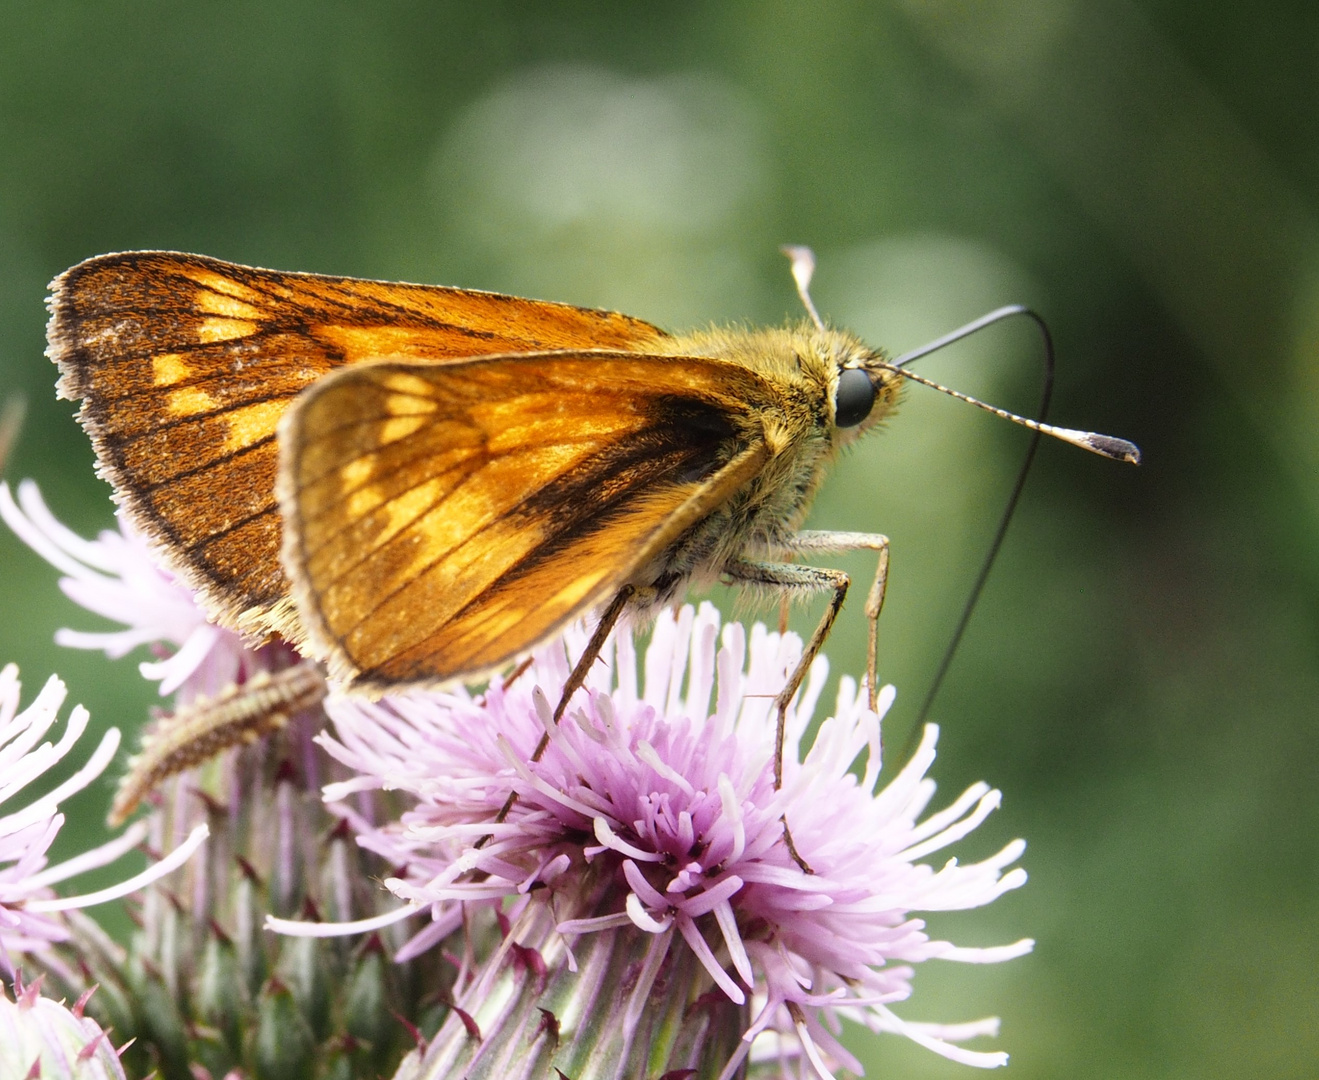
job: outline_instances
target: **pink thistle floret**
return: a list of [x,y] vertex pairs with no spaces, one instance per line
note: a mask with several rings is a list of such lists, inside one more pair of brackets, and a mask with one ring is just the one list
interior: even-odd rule
[[[630,634],[617,634],[557,727],[550,718],[570,666],[562,642],[546,648],[508,689],[392,696],[376,703],[338,696],[326,705],[335,730],[320,737],[326,749],[360,775],[326,789],[326,799],[358,829],[360,843],[407,869],[386,884],[407,904],[400,914],[430,907],[435,922],[399,954],[412,956],[461,924],[463,902],[552,903],[587,865],[606,859],[617,871],[614,901],[602,915],[558,923],[565,938],[626,925],[692,949],[723,994],[736,1003],[751,1002],[752,1022],[724,1075],[733,1075],[748,1052],[776,1055],[829,1077],[831,1062],[858,1072],[861,1066],[836,1040],[840,1016],[906,1036],[950,1058],[983,1068],[1005,1064],[1006,1054],[969,1051],[955,1042],[997,1030],[993,1019],[958,1025],[924,1025],[899,1020],[889,1006],[910,996],[914,964],[930,959],[991,963],[1029,952],[1030,940],[992,949],[961,948],[930,937],[912,912],[975,908],[1024,883],[1020,840],[980,863],[934,867],[920,861],[973,830],[999,804],[999,793],[977,783],[949,806],[922,818],[936,789],[927,775],[938,731],[930,725],[913,759],[878,793],[881,717],[894,698],[884,687],[875,713],[853,679],[842,679],[835,708],[801,761],[800,746],[828,669],[821,657],[788,717],[784,787],[774,789],[772,701],[801,654],[799,638],[724,625],[712,605],[658,619],[645,659],[642,692]],[[361,790],[399,788],[417,800],[399,821],[377,827],[355,814],[352,797]],[[803,872],[784,843],[783,819],[812,874]],[[283,932],[326,933],[334,929],[270,921]],[[549,749],[534,763],[535,745],[548,732]],[[518,798],[504,821],[495,823],[510,794]],[[575,656],[585,641],[580,632],[568,637]]]
[[56,642],[67,647],[102,651],[113,660],[141,645],[153,645],[159,652],[159,659],[140,664],[142,676],[158,683],[161,696],[177,693],[176,704],[185,705],[200,695],[211,696],[269,666],[262,655],[269,650],[249,650],[238,635],[210,622],[194,591],[161,566],[159,558],[119,512],[117,530],[103,530],[96,539],[88,540],[67,529],[49,510],[33,480],[19,482],[16,500],[6,483],[0,483],[0,517],[21,540],[64,575],[58,585],[69,598],[91,612],[124,626],[120,630],[93,632],[63,629],[56,633]]
[[105,844],[57,865],[47,865],[49,849],[65,820],[59,809],[61,802],[94,781],[105,769],[116,752],[120,737],[117,729],[108,730],[86,764],[50,792],[11,811],[8,803],[69,753],[90,722],[86,709],[74,706],[58,742],[42,741],[56,722],[67,692],[63,683],[53,675],[35,700],[21,713],[18,708],[21,687],[16,666],[11,664],[0,670],[0,972],[13,972],[12,955],[42,950],[70,935],[62,922],[54,917],[60,911],[94,905],[132,893],[181,865],[206,838],[206,826],[200,826],[166,858],[120,884],[87,895],[58,898],[50,887],[66,879],[112,862],[140,844],[147,833],[144,824],[132,828]]

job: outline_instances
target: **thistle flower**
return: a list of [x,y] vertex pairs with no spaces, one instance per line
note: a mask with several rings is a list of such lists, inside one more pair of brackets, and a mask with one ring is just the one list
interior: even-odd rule
[[[981,863],[935,869],[919,861],[969,832],[998,804],[999,794],[980,784],[928,817],[936,729],[929,728],[914,759],[878,794],[880,717],[893,699],[887,687],[874,714],[852,680],[843,679],[835,711],[799,763],[801,742],[824,681],[821,659],[791,713],[784,787],[774,789],[772,701],[800,652],[798,639],[720,623],[712,608],[660,620],[645,658],[644,693],[630,636],[619,634],[557,728],[549,720],[570,666],[562,643],[545,649],[509,688],[330,702],[335,732],[318,740],[337,762],[318,757],[312,738],[326,711],[307,708],[279,733],[172,780],[149,823],[151,842],[162,847],[206,819],[217,835],[180,892],[147,891],[140,933],[125,951],[83,922],[70,955],[104,984],[101,1014],[141,1040],[133,1052],[169,1077],[216,1075],[236,1066],[253,1075],[379,1074],[401,1055],[396,1012],[428,1032],[448,1005],[448,1018],[430,1043],[406,1056],[396,1078],[569,1076],[693,1075],[728,1078],[742,1070],[818,1076],[861,1067],[836,1040],[842,1018],[906,1036],[952,1059],[990,1068],[1007,1055],[966,1050],[958,1042],[996,1031],[996,1020],[937,1026],[899,1019],[890,1006],[909,997],[916,963],[930,958],[989,963],[1029,951],[1029,940],[996,949],[967,949],[930,938],[913,912],[975,907],[1024,882],[1018,841]],[[99,635],[61,631],[62,643],[119,655],[144,642],[176,647],[141,670],[182,704],[229,691],[299,659],[283,644],[253,650],[208,622],[187,588],[157,567],[145,544],[124,527],[88,542],[63,529],[27,483],[16,500],[0,485],[0,517],[65,574],[65,592],[125,628]],[[306,939],[368,928],[394,944],[396,965],[381,967],[382,944]],[[785,818],[811,874],[804,873],[782,842]],[[372,887],[393,868],[387,884],[404,905],[381,914],[390,895]],[[302,941],[257,933],[260,915]],[[311,795],[327,779],[328,814]],[[533,762],[535,744],[548,732],[548,752]]]
[[[991,949],[963,948],[929,937],[915,912],[977,907],[1024,883],[1020,840],[980,863],[934,868],[920,861],[970,832],[999,804],[999,793],[980,783],[922,821],[935,789],[928,777],[938,731],[930,726],[911,762],[878,794],[880,718],[894,698],[885,687],[875,714],[853,680],[842,679],[834,716],[824,722],[803,761],[798,754],[826,674],[821,658],[789,716],[784,785],[774,790],[772,701],[800,654],[799,638],[728,624],[707,604],[658,619],[644,662],[643,691],[630,635],[617,634],[557,727],[551,712],[571,667],[563,644],[550,645],[508,688],[396,696],[374,703],[339,696],[326,703],[334,728],[320,743],[358,776],[326,787],[325,797],[367,848],[406,870],[385,883],[404,903],[397,916],[428,910],[433,923],[401,949],[401,958],[416,956],[462,925],[468,932],[451,1015],[429,1047],[410,1056],[397,1077],[500,1076],[635,1076],[692,1070],[694,1075],[732,1077],[749,1058],[788,1073],[829,1077],[837,1067],[862,1071],[837,1038],[842,1017],[907,1037],[954,1060],[986,1068],[1006,1063],[1006,1055],[965,1050],[958,1041],[996,1031],[996,1020],[936,1026],[900,1019],[890,1006],[909,997],[915,964],[930,959],[995,963],[1030,951],[1030,940]],[[367,790],[405,791],[414,805],[383,826],[361,818],[351,802]],[[269,921],[284,933],[327,934],[362,928]],[[810,872],[802,872],[783,842],[784,819]],[[533,761],[536,744],[547,733],[548,750]],[[574,655],[586,640],[579,631],[569,645]]]

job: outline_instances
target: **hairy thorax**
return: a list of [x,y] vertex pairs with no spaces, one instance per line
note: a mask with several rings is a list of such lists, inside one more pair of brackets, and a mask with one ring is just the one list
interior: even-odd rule
[[[823,330],[807,325],[770,329],[716,328],[668,338],[649,346],[659,353],[709,357],[750,368],[775,387],[775,405],[747,415],[746,422],[765,443],[771,453],[762,471],[676,542],[661,558],[641,572],[638,583],[656,587],[656,602],[664,602],[687,578],[705,586],[717,579],[729,562],[743,558],[780,560],[791,555],[791,538],[805,519],[822,479],[839,451],[882,422],[896,404],[901,377],[882,367],[886,359],[847,331]],[[865,420],[848,428],[835,424],[835,402],[840,372],[850,367],[866,370],[875,388],[875,403]],[[739,448],[731,446],[730,460]]]

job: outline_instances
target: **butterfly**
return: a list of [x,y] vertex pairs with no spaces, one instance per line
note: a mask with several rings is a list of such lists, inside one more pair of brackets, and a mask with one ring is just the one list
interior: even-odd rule
[[327,666],[331,681],[370,694],[484,678],[507,667],[587,612],[601,610],[598,639],[626,609],[642,614],[719,578],[783,596],[828,592],[830,603],[778,705],[785,708],[844,601],[848,575],[794,561],[823,551],[875,550],[880,565],[866,603],[873,633],[887,568],[888,541],[879,534],[807,531],[799,528],[834,458],[893,412],[906,373],[853,334],[824,325],[809,298],[810,253],[787,248],[810,320],[771,329],[718,328],[674,335],[628,315],[481,291],[254,269],[198,255],[151,251],[100,255],[65,271],[51,285],[48,353],[60,368],[59,395],[81,401],[79,416],[118,502],[172,570],[193,587],[213,619],[256,640],[278,634]]

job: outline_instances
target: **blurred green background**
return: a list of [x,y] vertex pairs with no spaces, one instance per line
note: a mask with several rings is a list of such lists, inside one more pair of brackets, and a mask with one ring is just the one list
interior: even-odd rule
[[[1049,317],[1059,348],[1055,420],[1136,439],[1147,457],[1137,470],[1057,444],[1044,446],[1005,551],[933,715],[944,727],[937,775],[945,798],[981,777],[1005,790],[1005,806],[959,854],[969,859],[1025,835],[1030,885],[988,909],[933,923],[965,945],[1038,937],[1035,955],[994,969],[926,966],[905,1018],[955,1021],[998,1012],[1015,1078],[1319,1076],[1319,817],[1316,725],[1319,625],[1319,6],[1168,0],[649,2],[88,4],[7,2],[0,6],[0,393],[26,395],[29,418],[5,475],[37,478],[56,513],[86,535],[111,524],[109,497],[43,355],[45,282],[73,262],[111,249],[176,248],[272,267],[482,287],[620,309],[676,329],[713,321],[778,322],[801,315],[778,244],[811,243],[819,255],[815,300],[828,317],[895,351],[912,347],[1002,302],[1027,301]],[[894,540],[891,596],[881,627],[883,675],[900,687],[887,744],[901,748],[992,531],[1027,436],[1018,429],[916,387],[891,425],[836,468],[811,524],[886,531]],[[5,533],[0,536],[0,659],[19,662],[30,694],[56,669],[99,723],[134,727],[153,697],[133,663],[55,649],[54,629],[98,625],[57,593],[56,574]],[[928,375],[1026,412],[1038,396],[1039,345],[1025,326],[1004,326],[921,364]],[[950,1077],[969,1073],[903,1041],[854,1037],[871,1076]],[[828,648],[836,670],[862,670],[861,597],[854,595]],[[94,830],[109,781],[73,806]],[[868,581],[870,562],[838,562]]]

